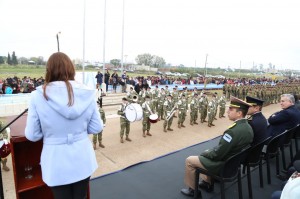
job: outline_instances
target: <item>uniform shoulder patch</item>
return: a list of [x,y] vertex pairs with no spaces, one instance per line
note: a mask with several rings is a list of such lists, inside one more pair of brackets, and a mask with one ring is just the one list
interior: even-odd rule
[[232,138],[229,134],[225,133],[223,136],[223,139],[229,143],[231,142]]
[[234,123],[227,128],[229,129],[233,128],[236,124],[237,123]]

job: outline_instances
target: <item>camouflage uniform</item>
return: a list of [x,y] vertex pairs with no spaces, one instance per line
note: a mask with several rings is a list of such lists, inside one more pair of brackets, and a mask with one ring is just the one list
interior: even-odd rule
[[[97,134],[93,134],[93,146],[95,150],[96,148],[97,139],[98,137],[99,147],[104,148],[106,147],[102,144],[102,136],[103,130]],[[104,125],[105,127],[106,122],[106,118],[104,110],[101,106],[99,109],[99,112]]]
[[164,91],[163,89],[158,95],[158,108],[157,112],[159,121],[161,119],[159,118],[164,119],[164,110],[162,109],[164,109],[163,105],[164,107],[164,103],[166,96],[166,95]]
[[194,94],[194,96],[190,103],[190,125],[197,124],[199,124],[195,121],[197,121],[198,115],[199,106],[198,95],[196,94]]
[[118,115],[122,115],[120,117],[120,128],[121,126],[120,133],[121,143],[125,142],[123,140],[124,130],[126,135],[126,139],[127,141],[131,141],[131,139],[129,137],[130,127],[130,123],[125,116],[125,111],[128,104],[129,106],[129,103],[125,103],[127,104],[122,104],[119,109],[117,113]]
[[154,113],[158,112],[158,100],[159,92],[158,88],[155,88],[152,93],[152,98],[153,108],[153,112],[156,112]]
[[225,112],[226,99],[224,95],[219,99],[219,103],[218,101],[220,107],[219,110],[219,118],[226,117],[224,116]]
[[143,132],[143,137],[146,137],[146,133],[145,133],[147,130],[147,135],[151,136],[151,134],[149,133],[151,126],[150,119],[149,121],[149,116],[150,116],[153,109],[153,104],[150,100],[149,98],[148,101],[146,97],[146,101],[142,104],[143,114],[143,130],[142,128]]
[[[164,110],[165,120],[163,125],[164,131],[165,132],[167,132],[167,130],[173,131],[174,130],[170,128],[173,120],[173,116],[171,111],[175,111],[177,109],[173,107],[175,106],[175,104],[173,100],[171,99],[172,100],[167,99],[166,101],[165,99],[164,106]],[[167,122],[167,118],[169,115],[169,119]],[[168,127],[167,129],[165,128]]]
[[145,101],[146,94],[146,90],[144,87],[139,93],[139,104],[142,105]]
[[201,123],[206,122],[208,121],[205,120],[207,116],[207,112],[208,100],[206,96],[207,95],[202,95],[199,101],[199,110],[201,117],[200,116]]
[[216,100],[214,96],[213,98],[208,104],[208,125],[209,127],[214,126],[213,122],[214,120],[215,110],[216,104]]
[[188,107],[188,103],[186,99],[185,100],[185,95],[182,95],[181,99],[179,99],[178,104],[178,111],[179,109],[178,115],[179,119],[178,117],[178,128],[185,127],[183,124],[185,120],[187,113]]
[[[4,171],[8,171],[10,170],[8,166],[7,168],[6,162],[7,164],[7,158],[1,158],[1,162],[3,166],[4,167],[2,167]],[[1,142],[4,138],[5,139],[7,140],[8,138],[8,134],[6,129],[0,133],[0,140]],[[0,130],[5,126],[3,122],[1,120],[0,123]]]

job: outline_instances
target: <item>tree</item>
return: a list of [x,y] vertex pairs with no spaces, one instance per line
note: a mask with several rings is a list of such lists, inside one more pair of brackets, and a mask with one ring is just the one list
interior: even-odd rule
[[12,62],[11,60],[12,64],[13,65],[17,65],[18,63],[17,58],[14,51],[13,50],[12,57]]
[[22,64],[27,64],[29,60],[28,59],[24,57],[19,57],[21,58],[18,58],[19,63]]
[[10,58],[10,53],[8,53],[7,64],[11,65],[12,63],[11,56]]
[[4,63],[4,59],[1,55],[0,58],[0,64],[4,64],[5,62]]
[[260,64],[259,67],[259,68],[262,72],[263,68],[263,64]]
[[143,53],[145,54],[141,54],[136,57],[135,61],[136,61],[138,65],[142,65],[151,66],[152,64],[152,60],[153,56],[152,55],[148,53]]
[[121,61],[120,59],[112,59],[111,61],[110,59],[110,64],[114,65],[115,67],[120,65]]
[[164,58],[154,55],[153,57],[152,55],[152,65],[150,65],[156,68],[159,68],[165,66],[166,62],[165,62]]

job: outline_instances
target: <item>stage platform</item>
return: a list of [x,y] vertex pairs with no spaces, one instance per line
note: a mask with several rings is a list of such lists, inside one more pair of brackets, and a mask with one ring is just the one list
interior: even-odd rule
[[[184,174],[185,159],[191,155],[197,155],[207,148],[211,148],[217,144],[220,138],[219,136],[217,138],[188,147],[171,153],[147,162],[142,162],[116,172],[95,178],[90,181],[90,191],[92,199],[104,198],[107,199],[121,199],[125,198],[132,199],[183,199],[190,198],[181,194],[180,190],[185,187],[183,180]],[[252,170],[252,183],[254,199],[261,199],[270,198],[273,191],[280,189],[282,182],[275,177],[275,160],[272,158],[271,163],[272,185],[268,185],[266,179],[266,164],[263,165],[264,184],[264,188],[259,187],[258,169]],[[238,198],[238,188],[237,183],[226,183],[226,198],[230,199],[234,199]],[[216,183],[214,193],[208,193],[202,191],[203,198],[212,199],[216,199],[220,198],[220,187],[218,183]],[[244,174],[242,179],[243,193],[243,197],[248,198],[247,178]],[[285,158],[289,161],[289,156]]]

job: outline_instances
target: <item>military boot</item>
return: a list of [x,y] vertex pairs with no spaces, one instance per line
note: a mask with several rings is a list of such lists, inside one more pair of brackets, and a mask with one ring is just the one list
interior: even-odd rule
[[143,133],[143,137],[146,137],[146,134],[144,130]]
[[96,143],[93,143],[93,149],[96,150]]
[[164,127],[164,132],[167,132],[166,127]]
[[180,126],[185,128],[185,124],[184,126],[182,122],[181,124],[182,125]]
[[174,130],[172,129],[169,127],[168,126],[167,130],[172,131]]
[[103,142],[99,142],[99,147],[104,148],[106,147],[101,143]]
[[194,124],[198,125],[199,124],[195,121],[194,120]]
[[126,135],[126,139],[124,139],[130,142],[132,141],[129,137],[129,135]]
[[149,130],[147,130],[147,134],[146,135],[151,136],[153,135],[149,133]]
[[178,128],[181,128],[181,124],[179,122],[178,124]]
[[190,125],[194,126],[193,125],[193,122],[191,121],[190,120]]
[[123,143],[124,143],[123,137],[121,137],[120,142]]
[[7,172],[11,169],[9,169],[6,164],[7,163],[7,159],[5,158],[1,160],[3,167],[2,167],[4,171],[8,171]]

